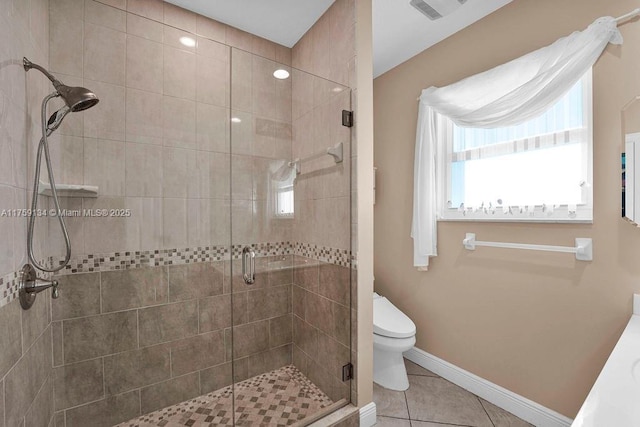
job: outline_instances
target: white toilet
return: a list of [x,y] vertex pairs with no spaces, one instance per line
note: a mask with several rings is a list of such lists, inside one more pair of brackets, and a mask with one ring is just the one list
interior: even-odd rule
[[373,342],[374,382],[381,386],[392,390],[403,391],[409,389],[409,384],[406,369],[403,358],[403,353],[413,347],[415,343],[416,326],[413,321],[397,308],[386,298],[374,293],[373,298]]

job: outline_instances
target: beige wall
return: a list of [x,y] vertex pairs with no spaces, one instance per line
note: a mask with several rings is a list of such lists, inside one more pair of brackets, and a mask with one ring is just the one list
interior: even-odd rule
[[358,311],[357,322],[357,384],[358,396],[357,403],[361,407],[372,401],[373,385],[373,306],[372,298],[374,258],[373,225],[373,191],[374,117],[373,102],[372,5],[370,0],[356,0],[356,80],[358,89],[355,98],[356,113],[355,124],[358,143],[357,172],[353,186],[357,189],[356,209],[353,213],[356,220],[355,232],[357,244],[354,249],[358,254],[357,303]]
[[[620,16],[638,6],[638,1],[620,0],[606,2],[595,0],[517,0],[374,80],[375,135],[375,163],[378,168],[375,213],[375,266],[376,290],[386,295],[417,323],[417,347],[565,415],[574,417],[630,316],[632,292],[640,292],[639,231],[620,218],[620,197],[621,107],[640,92],[639,66],[640,22],[629,23],[620,27],[625,40],[624,46],[609,46],[594,67],[594,225],[439,223],[438,257],[434,259],[428,272],[417,272],[412,266],[412,242],[410,234],[413,181],[412,177],[418,94],[430,85],[442,86],[497,65],[548,44],[572,31],[580,30],[602,15]],[[476,232],[479,239],[562,245],[570,245],[575,237],[593,237],[594,261],[578,262],[570,255],[483,248],[467,253],[460,244],[466,232]]]

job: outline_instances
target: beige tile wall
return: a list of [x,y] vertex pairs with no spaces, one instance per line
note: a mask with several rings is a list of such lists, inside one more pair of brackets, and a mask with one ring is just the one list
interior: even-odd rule
[[[47,67],[49,62],[48,35],[49,21],[48,0],[34,0],[30,2],[23,2],[15,0],[1,0],[0,5],[0,85],[0,230],[3,237],[0,247],[0,279],[20,269],[26,260],[26,221],[24,217],[15,217],[5,211],[25,208],[27,203],[27,189],[32,187],[27,169],[40,137],[40,106],[45,95],[53,91],[49,81],[38,71],[25,72],[22,66],[22,58],[27,57],[32,61]],[[45,244],[39,244],[36,252],[45,256],[46,250]],[[46,232],[46,220],[44,226],[36,230],[40,237]],[[39,242],[46,241],[41,238]]]
[[4,404],[0,406],[0,426],[18,426],[22,425],[49,426],[53,415],[53,402],[51,350],[51,316],[48,299],[40,298],[29,311],[22,311],[18,301],[14,301],[0,309],[0,368],[0,383],[5,383],[1,395]]
[[[296,208],[297,213],[294,228],[294,240],[303,243],[348,250],[350,246],[350,213],[351,165],[350,158],[351,146],[350,129],[341,125],[341,110],[350,110],[350,91],[347,87],[294,69],[293,77],[294,85],[293,95],[294,109],[294,122],[293,158],[303,158],[323,151],[339,142],[343,142],[344,158],[343,163],[336,163],[328,156],[301,164],[301,175],[297,177],[295,184]],[[295,84],[300,79],[300,85]]]
[[[263,57],[235,48],[231,49],[231,114],[234,119],[231,125],[231,163],[232,231],[234,245],[265,241],[292,241],[292,219],[280,218],[275,215],[274,194],[274,175],[285,162],[291,159],[292,131],[291,116],[292,79],[278,80],[273,77],[273,72],[281,67],[290,71],[290,53],[281,47],[271,46],[263,42],[255,42],[256,52],[267,55]],[[234,31],[230,37],[242,45],[246,36],[239,37],[240,32]]]
[[293,291],[293,363],[312,381],[334,401],[350,398],[349,383],[341,381],[342,366],[350,362],[350,341],[351,337],[350,306],[350,268],[320,262],[304,257],[296,257],[294,262]]
[[61,426],[112,425],[161,408],[222,388],[232,383],[231,364],[235,362],[235,377],[237,381],[290,364],[292,360],[292,256],[261,258],[256,285],[249,287],[243,284],[238,268],[232,280],[230,276],[230,264],[225,261],[59,276],[62,296],[52,302],[52,341],[54,357],[53,381],[55,410]]
[[[87,0],[51,0],[51,68],[55,74],[74,84],[81,84],[93,90],[102,99],[97,107],[82,114],[74,114],[65,121],[55,142],[61,149],[53,150],[55,171],[59,182],[98,185],[101,197],[96,200],[64,200],[65,208],[104,209],[122,208],[132,210],[131,218],[80,218],[69,221],[74,255],[229,244],[230,168],[233,164],[234,243],[291,240],[291,222],[274,220],[267,212],[267,194],[261,185],[276,168],[276,159],[289,159],[291,155],[291,83],[276,81],[270,76],[274,67],[290,67],[290,49],[157,0],[114,2]],[[233,114],[243,120],[234,127],[233,147],[230,138],[229,112],[232,96],[234,101]],[[189,37],[197,41],[195,48],[180,44],[180,37]],[[62,256],[64,247],[56,243],[51,255]],[[53,242],[58,230],[54,225],[50,226]],[[235,75],[231,75],[232,47]]]
[[[0,211],[26,208],[30,185],[27,170],[39,138],[40,104],[44,96],[53,91],[48,80],[36,70],[25,74],[21,59],[25,57],[45,67],[49,66],[49,5],[47,0],[18,1],[14,0],[0,0]],[[0,426],[52,426],[53,400],[51,371],[50,332],[51,316],[48,302],[45,298],[38,300],[30,311],[23,311],[16,300],[0,308]],[[0,243],[0,278],[5,282],[2,286],[4,291],[7,279],[26,262],[26,217],[13,217],[6,213],[0,216],[0,233],[3,237]],[[47,222],[43,221],[36,231],[36,252],[42,258],[47,252],[46,238]]]
[[292,50],[292,66],[317,76],[345,85],[349,85],[353,82],[351,74],[353,70],[355,53],[355,0],[337,0],[297,43]]
[[[126,10],[125,2],[103,2],[75,0],[51,0],[51,35],[52,71],[62,77],[80,82],[94,91],[102,100],[98,106],[61,126],[61,143],[71,149],[55,151],[58,180],[99,186],[101,196],[98,200],[66,201],[67,207],[132,209],[132,218],[78,219],[71,224],[74,255],[175,247],[195,246],[224,238],[215,236],[209,225],[212,206],[224,204],[222,194],[211,194],[210,185],[219,174],[212,166],[217,158],[229,153],[229,131],[225,112],[228,105],[229,65],[228,46],[201,37],[197,50],[180,45],[179,38],[185,35],[195,39],[196,16],[174,7],[166,7],[159,1],[131,1]],[[214,87],[204,85],[205,75],[196,75],[196,62],[206,73],[215,75],[220,84]],[[189,217],[187,208],[196,205],[205,207],[202,217]],[[198,128],[198,113],[205,126]]]
[[[351,110],[355,112],[354,119],[358,121],[358,113],[355,101],[357,95],[355,33],[356,29],[355,0],[337,0],[292,49],[292,66],[299,70],[294,70],[293,93],[293,158],[308,155],[341,141],[345,142],[345,163],[335,165],[328,157],[304,165],[309,173],[299,177],[296,183],[296,212],[300,212],[294,227],[294,241],[350,250],[354,257],[357,253],[357,197],[356,188],[357,136],[354,127],[350,129],[341,126],[341,110]],[[350,295],[351,315],[351,355],[343,357],[355,365],[354,374],[358,376],[356,348],[357,342],[357,275],[354,269],[351,282],[343,282],[341,292]],[[310,327],[298,329],[300,339],[304,342],[313,341],[319,332]],[[351,402],[358,403],[356,381],[352,381]],[[327,378],[336,378],[336,372],[328,369],[325,363],[323,375]]]

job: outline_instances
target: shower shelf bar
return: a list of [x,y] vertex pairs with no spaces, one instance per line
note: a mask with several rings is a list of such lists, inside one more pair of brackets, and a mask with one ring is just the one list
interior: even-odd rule
[[615,19],[618,24],[622,23],[622,22],[640,15],[640,8],[637,8],[632,11]]
[[343,162],[343,144],[344,143],[340,142],[335,145],[327,148],[319,152],[309,156],[303,158],[299,158],[289,162],[289,167],[296,167],[296,173],[300,174],[300,167],[302,163],[319,158],[327,155],[332,156],[336,164]]
[[475,250],[476,246],[495,247],[499,248],[516,249],[570,253],[574,253],[577,260],[584,261],[590,261],[593,259],[592,238],[575,238],[575,246],[571,247],[565,246],[539,245],[533,244],[511,243],[505,242],[498,242],[476,241],[475,237],[475,233],[467,233],[463,242],[464,247],[468,250]]

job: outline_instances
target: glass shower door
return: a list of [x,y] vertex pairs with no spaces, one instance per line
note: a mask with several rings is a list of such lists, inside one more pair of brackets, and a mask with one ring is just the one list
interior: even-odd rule
[[306,422],[350,400],[351,316],[351,158],[350,129],[342,124],[343,110],[350,111],[350,90],[346,87],[292,68],[288,65],[238,49],[231,50],[231,240],[232,244],[231,283],[233,315],[232,340],[235,415],[236,425],[257,425],[264,423]]

